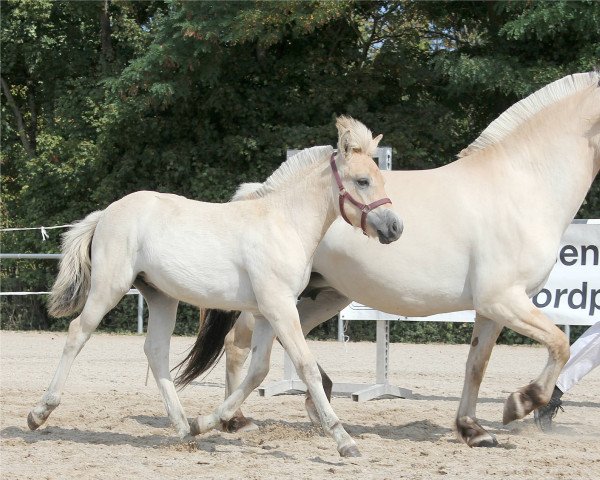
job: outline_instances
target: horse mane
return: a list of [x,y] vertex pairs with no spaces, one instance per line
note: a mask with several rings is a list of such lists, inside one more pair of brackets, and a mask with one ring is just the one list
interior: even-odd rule
[[[335,150],[329,146],[317,146],[302,150],[288,159],[263,183],[244,183],[240,185],[230,201],[238,201],[262,197],[276,189],[303,170],[317,164],[321,160],[328,158]],[[343,115],[337,118],[336,125],[338,132],[338,151],[361,152],[373,157],[378,143],[381,136],[373,140],[372,132],[362,123],[348,116]]]
[[321,162],[325,159],[329,159],[334,150],[331,146],[316,146],[302,150],[281,164],[282,165],[270,175],[264,183],[244,183],[240,185],[232,198],[232,201],[248,200],[249,199],[263,197],[269,193],[274,191],[304,170]]
[[514,131],[521,125],[543,109],[571,95],[594,85],[600,86],[600,71],[572,74],[555,81],[540,89],[510,107],[489,125],[479,136],[476,140],[458,154],[459,159],[490,146],[497,144]]
[[230,200],[231,202],[244,200],[254,198],[256,193],[263,185],[262,183],[255,182],[251,182],[247,183],[243,183],[239,185],[236,191]]
[[338,151],[344,152],[353,150],[362,152],[372,157],[375,153],[377,142],[374,142],[372,132],[362,123],[356,120],[351,117],[343,115],[337,118],[336,125],[339,134],[338,147]]

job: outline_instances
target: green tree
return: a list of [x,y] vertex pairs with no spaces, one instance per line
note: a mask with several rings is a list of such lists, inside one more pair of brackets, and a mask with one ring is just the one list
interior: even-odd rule
[[[208,201],[225,201],[242,181],[261,181],[284,160],[286,149],[335,142],[334,116],[351,114],[384,135],[384,144],[393,145],[395,169],[432,168],[449,162],[498,115],[525,95],[571,72],[591,70],[600,58],[600,10],[596,1],[518,2],[310,1],[231,1],[227,2],[145,1],[52,2],[48,0],[8,0],[2,2],[2,120],[2,226],[28,226],[69,223],[139,188],[166,191]],[[41,263],[1,265],[5,289],[48,289],[55,273]],[[2,303],[3,319],[21,314],[25,326],[59,327],[65,324],[45,318],[43,300],[9,300]],[[58,251],[58,235],[41,245],[38,233],[3,234],[3,249],[23,252]],[[600,217],[600,188],[596,181],[579,216]],[[117,310],[104,322],[112,328],[128,328],[132,317]],[[193,330],[198,322],[195,310],[181,310],[179,328]]]

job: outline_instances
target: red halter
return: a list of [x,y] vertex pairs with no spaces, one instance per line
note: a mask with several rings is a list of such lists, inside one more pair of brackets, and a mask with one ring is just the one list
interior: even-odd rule
[[353,226],[352,224],[345,214],[344,205],[346,200],[347,200],[362,211],[361,222],[361,228],[364,235],[367,235],[366,228],[366,219],[369,212],[382,205],[387,204],[392,204],[391,200],[387,197],[375,201],[367,205],[360,202],[353,198],[350,193],[347,192],[344,187],[339,174],[335,160],[335,152],[331,155],[330,163],[333,174],[339,189],[339,207],[342,218],[350,225]]

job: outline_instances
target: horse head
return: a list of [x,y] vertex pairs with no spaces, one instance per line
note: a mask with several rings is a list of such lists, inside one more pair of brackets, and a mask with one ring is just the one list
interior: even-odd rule
[[[373,138],[371,131],[363,124],[347,116],[342,116],[337,119],[338,139],[338,153],[331,161],[335,182],[335,190],[339,193],[338,211],[347,223],[356,227],[360,226],[364,234],[370,237],[377,237],[381,243],[387,244],[396,240],[401,236],[403,229],[402,222],[391,208],[391,202],[387,197],[384,186],[385,182],[382,174],[372,157],[383,135]],[[346,208],[347,203],[353,204]]]

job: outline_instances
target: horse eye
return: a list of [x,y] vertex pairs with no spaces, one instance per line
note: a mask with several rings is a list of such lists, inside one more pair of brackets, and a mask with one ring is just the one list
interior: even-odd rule
[[369,186],[370,183],[368,179],[364,178],[359,178],[361,179],[357,179],[356,182],[357,186],[361,188],[365,188]]

